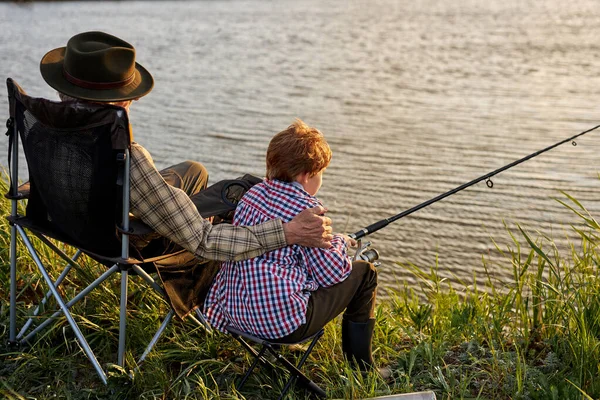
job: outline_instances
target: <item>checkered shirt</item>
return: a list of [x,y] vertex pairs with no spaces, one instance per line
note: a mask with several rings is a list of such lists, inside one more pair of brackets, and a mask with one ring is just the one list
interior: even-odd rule
[[[328,249],[302,247],[298,245],[288,246],[245,261],[231,262],[224,263],[211,287],[205,303],[205,313],[212,326],[222,331],[229,325],[248,333],[267,339],[279,338],[290,334],[306,321],[305,315],[310,293],[321,287],[329,287],[342,281],[351,273],[351,261],[347,254],[346,241],[339,235],[334,235],[332,242],[333,247]],[[246,193],[236,208],[234,225],[255,225],[274,218],[287,222],[304,209],[322,204],[317,198],[308,194],[299,183],[288,183],[275,180],[268,180],[256,185]]]
[[155,167],[152,159],[147,150],[137,143],[131,145],[130,190],[130,210],[133,215],[139,218],[161,235],[180,245],[200,258],[225,261],[247,259],[287,245],[281,220],[264,220],[262,224],[250,227],[222,224],[214,226],[209,222],[203,219],[185,192],[166,183]]

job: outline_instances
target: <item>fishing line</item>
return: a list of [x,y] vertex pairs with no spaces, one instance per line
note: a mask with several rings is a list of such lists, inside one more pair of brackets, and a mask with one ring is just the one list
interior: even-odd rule
[[443,199],[484,180],[489,188],[493,187],[492,177],[502,172],[561,145],[570,141],[574,147],[577,143],[575,139],[597,129],[600,125],[598,125],[592,128],[540,150],[535,152],[484,175],[442,194],[393,216],[374,223],[348,236],[354,239],[359,239],[373,233],[402,218]]

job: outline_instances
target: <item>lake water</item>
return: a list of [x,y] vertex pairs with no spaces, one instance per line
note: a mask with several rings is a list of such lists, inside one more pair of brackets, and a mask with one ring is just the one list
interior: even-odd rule
[[[334,153],[319,195],[329,208],[337,231],[353,232],[380,219],[394,215],[519,158],[600,123],[600,8],[595,0],[566,2],[555,0],[541,2],[518,0],[491,1],[309,0],[226,1],[180,1],[0,3],[3,32],[0,44],[0,73],[17,81],[30,95],[56,98],[39,74],[38,62],[49,49],[64,46],[70,36],[85,30],[103,30],[122,37],[137,47],[137,60],[154,74],[156,83],[154,91],[131,107],[135,139],[150,150],[159,169],[187,158],[201,161],[209,168],[212,182],[246,173],[264,174],[264,155],[270,138],[298,117],[323,131]],[[380,275],[384,287],[395,288],[415,282],[408,272],[396,265],[396,261],[428,267],[438,260],[442,276],[469,280],[483,274],[482,256],[492,261],[491,270],[501,281],[511,275],[510,265],[497,257],[492,238],[504,247],[509,240],[502,221],[513,227],[519,222],[535,236],[537,229],[566,246],[567,225],[576,220],[553,199],[566,189],[593,211],[600,211],[598,168],[599,132],[584,136],[575,146],[567,144],[494,177],[491,190],[483,182],[405,218],[369,237],[382,256]],[[7,110],[6,95],[0,97],[0,109]]]

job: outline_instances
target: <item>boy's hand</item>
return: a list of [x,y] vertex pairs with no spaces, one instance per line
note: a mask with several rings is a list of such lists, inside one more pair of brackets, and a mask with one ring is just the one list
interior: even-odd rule
[[321,206],[317,206],[302,211],[289,222],[283,224],[287,244],[290,245],[296,244],[309,247],[331,248],[332,232],[331,219],[323,215],[328,210]]
[[352,248],[356,247],[357,243],[357,241],[349,236],[345,234],[339,234],[345,241],[348,247],[352,247]]

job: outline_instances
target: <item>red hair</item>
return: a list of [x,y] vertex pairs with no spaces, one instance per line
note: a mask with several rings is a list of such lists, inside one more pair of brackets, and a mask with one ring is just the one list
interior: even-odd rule
[[288,182],[294,181],[297,176],[302,173],[308,173],[312,177],[329,165],[332,154],[331,150],[322,133],[318,130],[308,126],[298,118],[296,121],[285,130],[276,134],[271,140],[267,151],[266,160],[266,165],[267,179],[275,179]]

